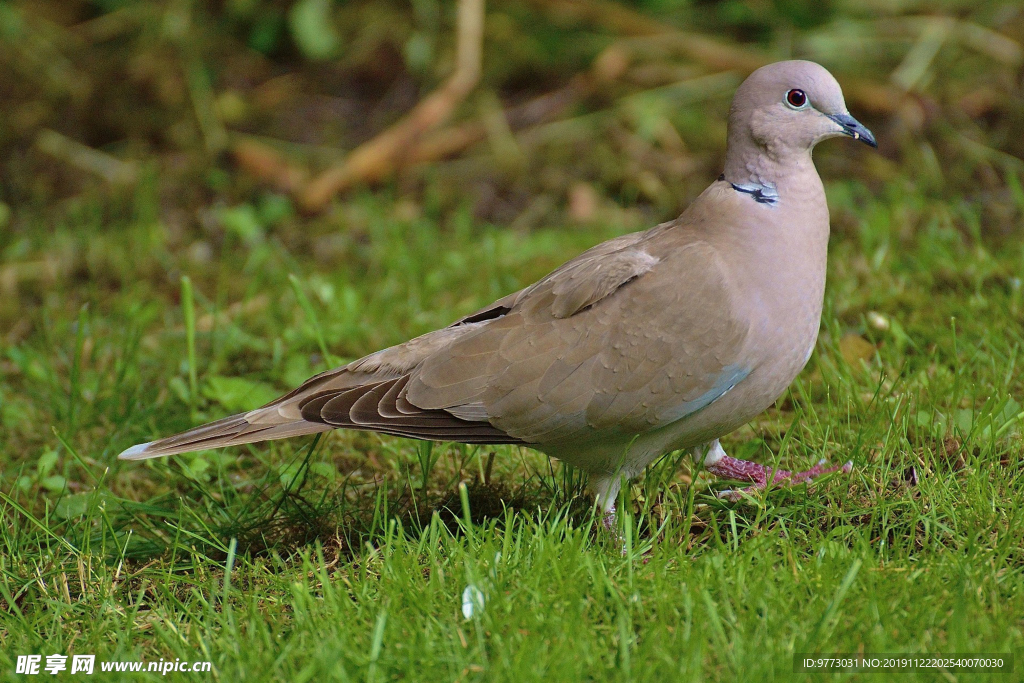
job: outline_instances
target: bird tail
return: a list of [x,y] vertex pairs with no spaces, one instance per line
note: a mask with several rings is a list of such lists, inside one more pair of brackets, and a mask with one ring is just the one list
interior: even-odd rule
[[301,420],[294,420],[276,424],[255,424],[246,419],[253,413],[242,413],[191,429],[176,435],[149,442],[136,445],[123,451],[118,457],[125,460],[139,460],[204,450],[324,432],[333,429],[332,425]]
[[405,390],[410,380],[407,367],[398,371],[381,365],[381,354],[375,354],[349,365],[319,374],[291,392],[257,409],[218,420],[169,437],[131,447],[118,455],[120,459],[137,460],[324,432],[337,428],[364,430],[418,439],[487,444],[524,443],[519,439],[492,425],[472,401],[448,409],[422,408],[409,401]]

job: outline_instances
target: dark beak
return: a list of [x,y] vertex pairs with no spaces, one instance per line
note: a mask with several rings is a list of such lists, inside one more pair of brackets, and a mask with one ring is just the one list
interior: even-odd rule
[[878,146],[874,136],[865,126],[848,114],[827,115],[826,116],[841,126],[845,134],[872,147],[877,148]]

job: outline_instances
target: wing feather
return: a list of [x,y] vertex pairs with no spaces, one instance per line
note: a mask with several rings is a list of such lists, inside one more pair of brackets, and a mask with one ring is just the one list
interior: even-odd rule
[[747,370],[736,364],[747,334],[745,324],[729,315],[733,307],[716,252],[692,232],[672,232],[670,223],[646,232],[623,236],[594,247],[530,287],[514,293],[446,327],[316,376],[295,390],[261,408],[125,451],[121,457],[141,458],[343,428],[363,429],[414,438],[482,443],[536,443],[592,441],[608,430],[638,434],[699,410],[743,379]]

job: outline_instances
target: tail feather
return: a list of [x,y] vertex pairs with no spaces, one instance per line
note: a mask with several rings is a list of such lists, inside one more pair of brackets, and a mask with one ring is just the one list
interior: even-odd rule
[[310,380],[306,385],[258,409],[218,420],[169,437],[131,447],[119,455],[119,459],[138,460],[322,432],[337,428],[363,430],[417,439],[482,444],[515,444],[524,442],[491,424],[487,419],[465,419],[442,409],[423,409],[409,402],[405,392],[408,376],[383,379],[368,377],[361,385],[350,381],[337,382],[333,389],[324,388],[333,377],[326,373]]
[[128,460],[139,460],[263,441],[311,434],[331,430],[331,425],[301,421],[269,426],[246,422],[245,414],[233,416],[166,438],[134,446],[121,453],[118,458]]

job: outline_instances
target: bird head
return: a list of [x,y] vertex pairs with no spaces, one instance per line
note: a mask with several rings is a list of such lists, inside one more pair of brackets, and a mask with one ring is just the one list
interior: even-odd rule
[[872,133],[849,113],[839,84],[825,68],[811,61],[793,60],[769,64],[753,72],[737,90],[729,116],[729,144],[741,147],[752,142],[777,158],[791,152],[809,151],[823,139],[846,136],[877,148],[877,143]]

